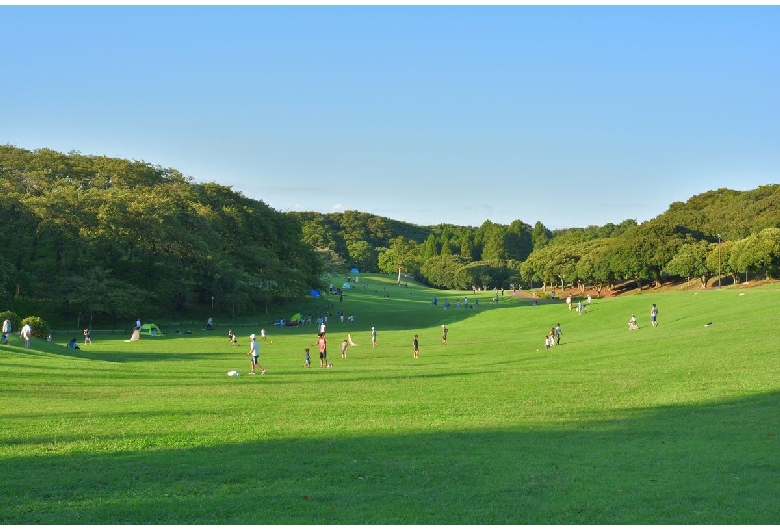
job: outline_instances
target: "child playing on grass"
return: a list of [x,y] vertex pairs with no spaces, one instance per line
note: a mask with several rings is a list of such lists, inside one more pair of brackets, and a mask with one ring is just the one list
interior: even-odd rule
[[305,348],[305,358],[304,362],[303,367],[308,368],[312,367],[311,366],[311,361],[309,348]]
[[346,359],[348,346],[349,344],[346,338],[344,340],[341,345],[341,349],[342,359]]
[[254,375],[255,373],[255,368],[259,367],[261,371],[261,375],[265,375],[266,371],[263,367],[259,365],[258,361],[259,355],[259,345],[256,339],[256,335],[251,333],[250,338],[250,350],[244,355],[249,356],[251,353],[251,374]]
[[419,347],[418,336],[416,333],[414,336],[413,343],[414,353],[413,357],[416,358],[420,357],[419,356]]

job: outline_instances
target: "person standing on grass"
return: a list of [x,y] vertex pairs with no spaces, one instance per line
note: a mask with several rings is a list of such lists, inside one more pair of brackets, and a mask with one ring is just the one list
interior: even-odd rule
[[91,345],[91,332],[89,328],[85,329],[84,330],[84,335],[85,339],[84,344],[90,343]]
[[11,333],[11,322],[9,318],[6,318],[3,323],[2,328],[2,334],[3,334],[7,335]]
[[344,339],[341,345],[341,349],[342,359],[346,359],[349,344],[347,340],[348,339]]
[[657,327],[657,319],[658,309],[656,305],[657,304],[652,304],[651,312],[650,312],[652,327]]
[[555,329],[555,332],[556,344],[559,345],[562,332],[560,323],[558,323]]
[[250,338],[250,350],[246,354],[247,356],[251,355],[251,374],[254,375],[256,367],[259,367],[261,371],[261,375],[265,375],[266,371],[258,362],[259,358],[259,344],[256,339],[256,335],[251,333]]
[[442,325],[442,345],[446,345],[447,343],[447,338],[448,328],[444,325]]
[[305,357],[303,367],[307,368],[311,368],[311,363],[310,352],[309,348],[305,348]]
[[419,348],[418,335],[416,334],[415,333],[413,343],[414,353],[413,357],[418,359],[419,355]]
[[30,345],[30,340],[32,332],[31,327],[27,322],[22,328],[20,333],[20,337],[24,340],[24,347],[29,349]]
[[550,349],[550,339],[549,335],[546,335],[545,338],[545,349],[548,350]]
[[371,335],[372,347],[376,347],[377,345],[377,336],[376,332],[375,327],[372,326],[371,331]]
[[325,333],[319,333],[318,338],[318,344],[320,360],[320,366],[323,367],[327,364],[327,352],[326,348],[327,346],[327,342],[325,337]]

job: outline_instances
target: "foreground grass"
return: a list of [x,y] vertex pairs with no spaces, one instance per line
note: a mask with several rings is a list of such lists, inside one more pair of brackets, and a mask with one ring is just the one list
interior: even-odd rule
[[[357,315],[354,327],[329,320],[329,356],[333,369],[302,368],[303,349],[314,343],[315,327],[267,328],[269,340],[261,345],[261,361],[269,375],[227,378],[229,369],[248,373],[247,335],[259,329],[240,328],[241,348],[231,348],[224,330],[125,343],[121,338],[96,336],[93,344],[75,352],[57,344],[35,343],[32,350],[21,349],[18,340],[0,350],[0,465],[0,522],[7,524],[192,524],[534,524],[775,524],[780,508],[779,418],[778,331],[774,324],[780,305],[777,287],[637,295],[594,301],[585,315],[569,312],[562,303],[537,306],[505,296],[497,307],[482,295],[479,310],[433,308],[430,301],[436,293],[413,285],[404,290],[379,277],[364,277],[371,283],[346,293],[344,311]],[[545,352],[542,335],[559,321],[564,329],[562,344]],[[357,344],[342,362],[337,347],[348,331]],[[659,328],[649,327],[650,304],[659,305]],[[641,330],[629,332],[625,326],[632,312],[640,318]],[[412,359],[413,334],[420,335],[421,357]],[[440,344],[440,325],[450,327],[448,346]],[[379,346],[370,348],[370,326],[377,326]],[[452,302],[468,293],[437,293]]]

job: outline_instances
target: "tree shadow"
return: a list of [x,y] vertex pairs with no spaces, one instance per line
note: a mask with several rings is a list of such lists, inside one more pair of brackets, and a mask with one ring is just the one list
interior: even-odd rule
[[[4,524],[617,524],[776,524],[780,505],[780,460],[778,454],[780,393],[773,393],[697,405],[623,410],[613,418],[519,426],[515,429],[466,431],[453,427],[418,433],[342,436],[235,443],[211,443],[190,432],[175,443],[154,433],[112,434],[97,440],[106,452],[57,452],[57,440],[42,434],[33,438],[9,437],[11,445],[40,444],[40,455],[4,457],[0,497],[0,521]],[[262,409],[257,412],[258,429],[262,431]],[[158,445],[162,439],[180,447]]]

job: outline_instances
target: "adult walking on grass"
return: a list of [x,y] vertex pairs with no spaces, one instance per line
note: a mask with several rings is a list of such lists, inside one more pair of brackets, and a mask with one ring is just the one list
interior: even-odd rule
[[650,314],[651,318],[652,327],[657,327],[657,319],[658,309],[655,303],[652,306]]
[[24,347],[29,350],[30,344],[30,339],[32,334],[32,330],[30,325],[26,323],[22,328],[20,333],[20,337],[24,340]]
[[246,354],[247,356],[251,355],[251,374],[254,375],[255,373],[256,367],[259,367],[261,375],[265,375],[266,371],[263,367],[259,365],[259,344],[256,339],[256,335],[251,333],[250,338],[250,350]]
[[414,335],[413,344],[414,353],[413,355],[414,359],[419,357],[419,348],[418,335],[416,334]]

